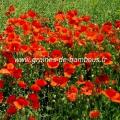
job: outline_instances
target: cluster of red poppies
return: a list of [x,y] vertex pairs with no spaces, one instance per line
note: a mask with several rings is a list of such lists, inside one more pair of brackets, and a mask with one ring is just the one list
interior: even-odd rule
[[[78,99],[79,101],[79,96],[85,95],[86,96],[104,95],[114,102],[120,103],[120,93],[109,86],[110,85],[117,84],[117,80],[112,80],[109,75],[103,72],[105,67],[110,66],[113,68],[116,66],[120,67],[120,65],[117,60],[120,54],[120,42],[119,38],[120,26],[120,20],[115,21],[114,26],[111,22],[107,22],[101,25],[95,24],[91,22],[91,16],[79,16],[77,10],[70,10],[65,13],[61,12],[56,13],[54,19],[53,25],[52,29],[48,24],[48,21],[41,21],[42,17],[32,10],[27,11],[26,13],[22,14],[18,17],[11,17],[12,14],[14,14],[15,10],[14,6],[10,6],[6,14],[8,18],[5,27],[4,31],[0,35],[0,48],[2,63],[0,67],[0,75],[2,76],[0,82],[0,104],[7,104],[6,115],[11,116],[24,108],[28,107],[32,107],[35,111],[42,107],[40,107],[40,99],[38,94],[42,91],[44,87],[58,87],[65,90],[65,95],[69,102],[74,102]],[[89,62],[82,63],[79,61],[72,61],[74,62],[65,61],[64,63],[60,63],[58,59],[63,57],[72,58],[79,55],[83,57],[90,58],[94,59],[99,58],[99,59],[106,58],[106,62],[100,63],[99,70],[99,76],[93,73],[90,75],[94,74],[94,79],[88,79],[88,74],[86,73],[92,72],[93,63]],[[38,68],[34,69],[33,73],[29,73],[29,71],[25,70],[23,66],[28,65],[31,70],[34,65],[32,62],[32,58],[47,58],[55,58],[57,61],[50,61],[37,64],[37,66],[44,66],[45,71],[42,71],[42,77],[36,77],[34,81],[29,80],[32,78],[26,80],[24,75],[27,71],[27,76],[36,73],[40,74]],[[12,86],[20,87],[21,91],[28,91],[26,96],[25,94],[18,96],[12,93],[8,95],[4,89],[6,87],[10,87]],[[16,57],[21,56],[25,58],[29,59],[29,61],[24,63],[16,63]],[[99,110],[92,110],[89,115],[92,118],[96,118],[100,116]],[[78,68],[82,69],[83,66],[86,74],[86,78],[82,73],[76,75]],[[111,45],[113,50],[115,51],[114,53],[109,50],[109,45]],[[28,120],[33,120],[35,119],[32,115]],[[103,89],[102,85],[106,85],[106,89]],[[75,76],[78,79],[73,80]],[[10,77],[12,80],[8,81]],[[78,52],[73,52],[76,50]]]

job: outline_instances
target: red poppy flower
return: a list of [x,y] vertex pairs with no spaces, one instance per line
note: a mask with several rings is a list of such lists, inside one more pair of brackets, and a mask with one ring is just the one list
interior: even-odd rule
[[108,52],[102,52],[104,53],[100,53],[100,57],[102,60],[102,61],[105,65],[109,65],[113,63],[112,59],[112,55]]
[[29,49],[30,51],[29,46],[25,45],[21,45],[21,52],[25,53],[29,51]]
[[67,99],[72,102],[76,101],[78,92],[78,90],[76,86],[73,85],[71,86],[70,87],[66,93]]
[[86,32],[87,30],[87,26],[83,25],[81,25],[80,30],[81,34],[82,32]]
[[3,92],[0,92],[0,103],[2,103],[4,96],[3,97]]
[[92,95],[94,88],[94,84],[92,82],[89,81],[85,82],[85,83],[83,87],[81,87],[81,94],[83,94],[88,95],[86,96]]
[[110,99],[112,101],[118,103],[120,103],[120,93],[117,91],[111,88],[110,88],[108,89],[107,89],[103,91],[102,90],[103,95],[104,95]]
[[3,39],[3,37],[0,33],[0,41],[4,40]]
[[105,23],[102,25],[102,31],[108,34],[112,33],[112,24],[109,22]]
[[20,18],[19,18],[15,20],[14,19],[14,24],[17,26],[22,27],[22,24],[23,26],[26,22],[26,21]]
[[47,62],[47,64],[48,68],[53,69],[55,69],[59,67],[59,61],[51,61],[53,60]]
[[30,23],[27,22],[25,23],[21,26],[23,31],[24,35],[27,35],[31,33],[31,28]]
[[90,23],[89,22],[88,29],[91,31],[93,31],[98,33],[99,31],[99,25],[98,24]]
[[9,33],[6,38],[5,41],[5,42],[9,44],[9,43],[14,42],[20,42],[21,41],[20,36],[13,32],[11,33]]
[[66,44],[67,46],[72,48],[73,46],[73,40],[71,39],[69,39]]
[[55,75],[54,71],[52,70],[48,71],[45,71],[44,75],[44,79],[47,81],[51,81]]
[[42,57],[44,58],[49,56],[49,52],[47,50],[43,50],[41,53]]
[[120,93],[117,93],[116,96],[115,95],[112,99],[112,102],[119,103],[120,105]]
[[83,15],[82,20],[86,22],[90,21],[91,17],[89,16],[84,16]]
[[18,109],[19,110],[29,105],[28,99],[27,101],[24,97],[20,97],[16,99],[13,103],[17,110]]
[[11,43],[9,42],[15,41],[20,42],[21,40],[20,36],[15,33],[16,32],[12,32],[8,34],[5,40],[6,43]]
[[77,94],[75,93],[66,93],[67,99],[72,102],[75,102],[77,98]]
[[56,86],[65,87],[67,85],[68,79],[66,77],[62,76],[54,76],[51,82],[51,86]]
[[97,40],[96,39],[97,33],[96,31],[87,30],[86,33],[87,39],[93,41]]
[[116,20],[115,22],[115,26],[116,28],[120,28],[120,20]]
[[42,27],[41,23],[37,20],[33,20],[32,23],[33,26],[39,29]]
[[0,89],[3,89],[4,87],[4,80],[0,80]]
[[4,68],[3,68],[1,69],[0,70],[0,74],[2,74],[11,75],[10,71]]
[[78,25],[80,21],[80,19],[76,16],[73,17],[69,19],[69,24],[72,25]]
[[41,89],[37,84],[33,84],[31,87],[31,91],[32,90],[36,92],[39,92]]
[[30,44],[30,49],[33,51],[37,51],[39,48],[40,47],[38,43],[36,42],[34,42]]
[[8,63],[6,66],[6,67],[9,71],[14,69],[14,64],[12,63]]
[[98,110],[92,110],[91,112],[90,110],[89,116],[91,119],[95,119],[100,117],[100,111]]
[[6,66],[7,70],[8,69],[11,73],[13,69],[14,71],[14,64],[12,63],[8,63]]
[[27,13],[28,16],[32,18],[36,17],[37,15],[33,10],[29,10]]
[[26,14],[21,14],[20,17],[21,19],[25,19],[29,16]]
[[118,38],[117,37],[113,37],[110,39],[110,43],[113,44],[119,44],[120,42]]
[[16,62],[14,58],[12,57],[10,58],[8,58],[8,63],[10,63],[15,64]]
[[97,84],[108,84],[109,83],[109,79],[108,75],[101,75],[97,77],[95,81]]
[[8,115],[13,115],[17,113],[17,110],[15,106],[13,105],[12,105],[8,107],[7,111],[6,111]]
[[29,116],[28,120],[35,120],[37,119],[33,116]]
[[78,90],[76,86],[72,85],[71,85],[69,89],[69,92],[78,93]]
[[57,61],[57,57],[58,59],[62,57],[62,53],[61,50],[53,50],[50,55],[52,58],[56,58]]
[[12,53],[7,51],[3,51],[2,54],[2,55],[8,59],[12,57],[13,57]]
[[36,81],[35,79],[35,85],[36,83],[39,87],[43,87],[47,85],[47,82],[45,80],[41,79],[37,79]]
[[75,71],[75,65],[74,64],[65,62],[63,65],[64,71],[64,76],[70,78],[71,76]]
[[85,86],[81,88],[81,94],[87,95],[88,96],[92,95],[92,90]]
[[40,101],[39,100],[39,98],[37,94],[33,93],[32,93],[28,95],[29,100],[32,102]]
[[84,85],[90,89],[94,89],[94,85],[91,81],[87,81],[84,83],[86,84]]
[[21,46],[20,42],[14,42],[10,43],[7,47],[10,52],[19,52],[21,47]]
[[52,36],[48,38],[47,41],[48,43],[53,44],[57,42],[58,38],[54,36]]
[[61,41],[65,44],[66,44],[71,41],[72,41],[70,36],[67,35],[67,33],[65,34],[61,34]]
[[24,107],[29,105],[28,99],[27,101],[24,97],[19,97],[19,99],[18,97],[16,101],[22,106],[24,106]]
[[78,12],[77,10],[70,10],[66,13],[68,14],[66,15],[68,19],[73,18],[71,17],[77,16]]
[[79,38],[81,33],[80,30],[76,30],[75,32],[74,30],[74,36],[76,40]]
[[15,68],[12,73],[12,76],[17,79],[21,78],[22,76],[22,70],[17,68]]
[[63,12],[58,12],[57,14],[56,12],[55,19],[55,20],[61,22],[65,20],[65,16]]
[[34,101],[32,104],[32,108],[35,110],[39,109],[40,107],[40,102],[38,101]]
[[112,97],[116,95],[117,91],[111,88],[104,90],[103,93],[104,95],[112,99]]
[[97,34],[95,41],[95,42],[99,44],[103,42],[104,38],[104,35],[102,34]]
[[27,84],[23,81],[18,81],[18,86],[23,89],[26,89],[27,88]]
[[12,103],[16,100],[16,96],[14,95],[10,95],[7,99],[7,104],[14,104]]
[[45,39],[43,35],[37,34],[39,35],[34,35],[33,38],[34,41],[43,41]]
[[14,26],[10,25],[12,26],[7,26],[5,30],[5,32],[6,34],[14,32]]
[[49,56],[48,55],[48,51],[44,50],[38,50],[40,51],[36,51],[33,53],[33,57],[36,58],[41,58]]

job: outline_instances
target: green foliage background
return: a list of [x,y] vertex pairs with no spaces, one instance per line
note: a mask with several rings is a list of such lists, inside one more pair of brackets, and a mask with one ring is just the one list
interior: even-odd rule
[[[79,11],[80,15],[89,15],[92,17],[92,21],[101,24],[107,21],[113,21],[117,19],[120,19],[120,0],[0,0],[0,32],[4,29],[7,18],[5,15],[5,12],[9,6],[11,4],[15,5],[16,9],[15,17],[16,16],[17,16],[21,13],[23,13],[28,10],[31,9],[35,10],[38,14],[44,17],[49,18],[52,22],[54,14],[58,11],[66,11],[72,9],[76,9]],[[75,103],[70,103],[68,104],[63,95],[58,95],[56,90],[56,92],[54,95],[53,93],[48,96],[51,103],[52,104],[48,105],[45,109],[45,112],[41,110],[42,111],[34,113],[37,117],[38,115],[38,120],[89,120],[88,114],[90,107],[91,109],[96,101],[97,103],[95,107],[101,108],[100,109],[102,113],[102,114],[99,120],[120,120],[120,105],[109,101],[104,98],[94,98],[94,100],[90,98],[89,99],[79,98],[82,100]],[[18,117],[20,116],[18,115],[23,113],[18,113],[14,118],[13,116],[13,120],[27,120],[25,115],[22,116],[24,117]],[[27,113],[31,113],[33,111],[27,111]],[[103,99],[100,102],[99,99]],[[81,116],[84,114],[86,116]],[[2,116],[1,112],[0,116]],[[84,112],[88,111],[87,113]],[[61,98],[63,99],[58,99]]]

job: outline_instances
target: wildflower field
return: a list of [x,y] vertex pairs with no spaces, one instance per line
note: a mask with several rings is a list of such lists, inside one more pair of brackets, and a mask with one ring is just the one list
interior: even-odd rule
[[120,0],[1,0],[0,3],[0,120],[120,120]]

